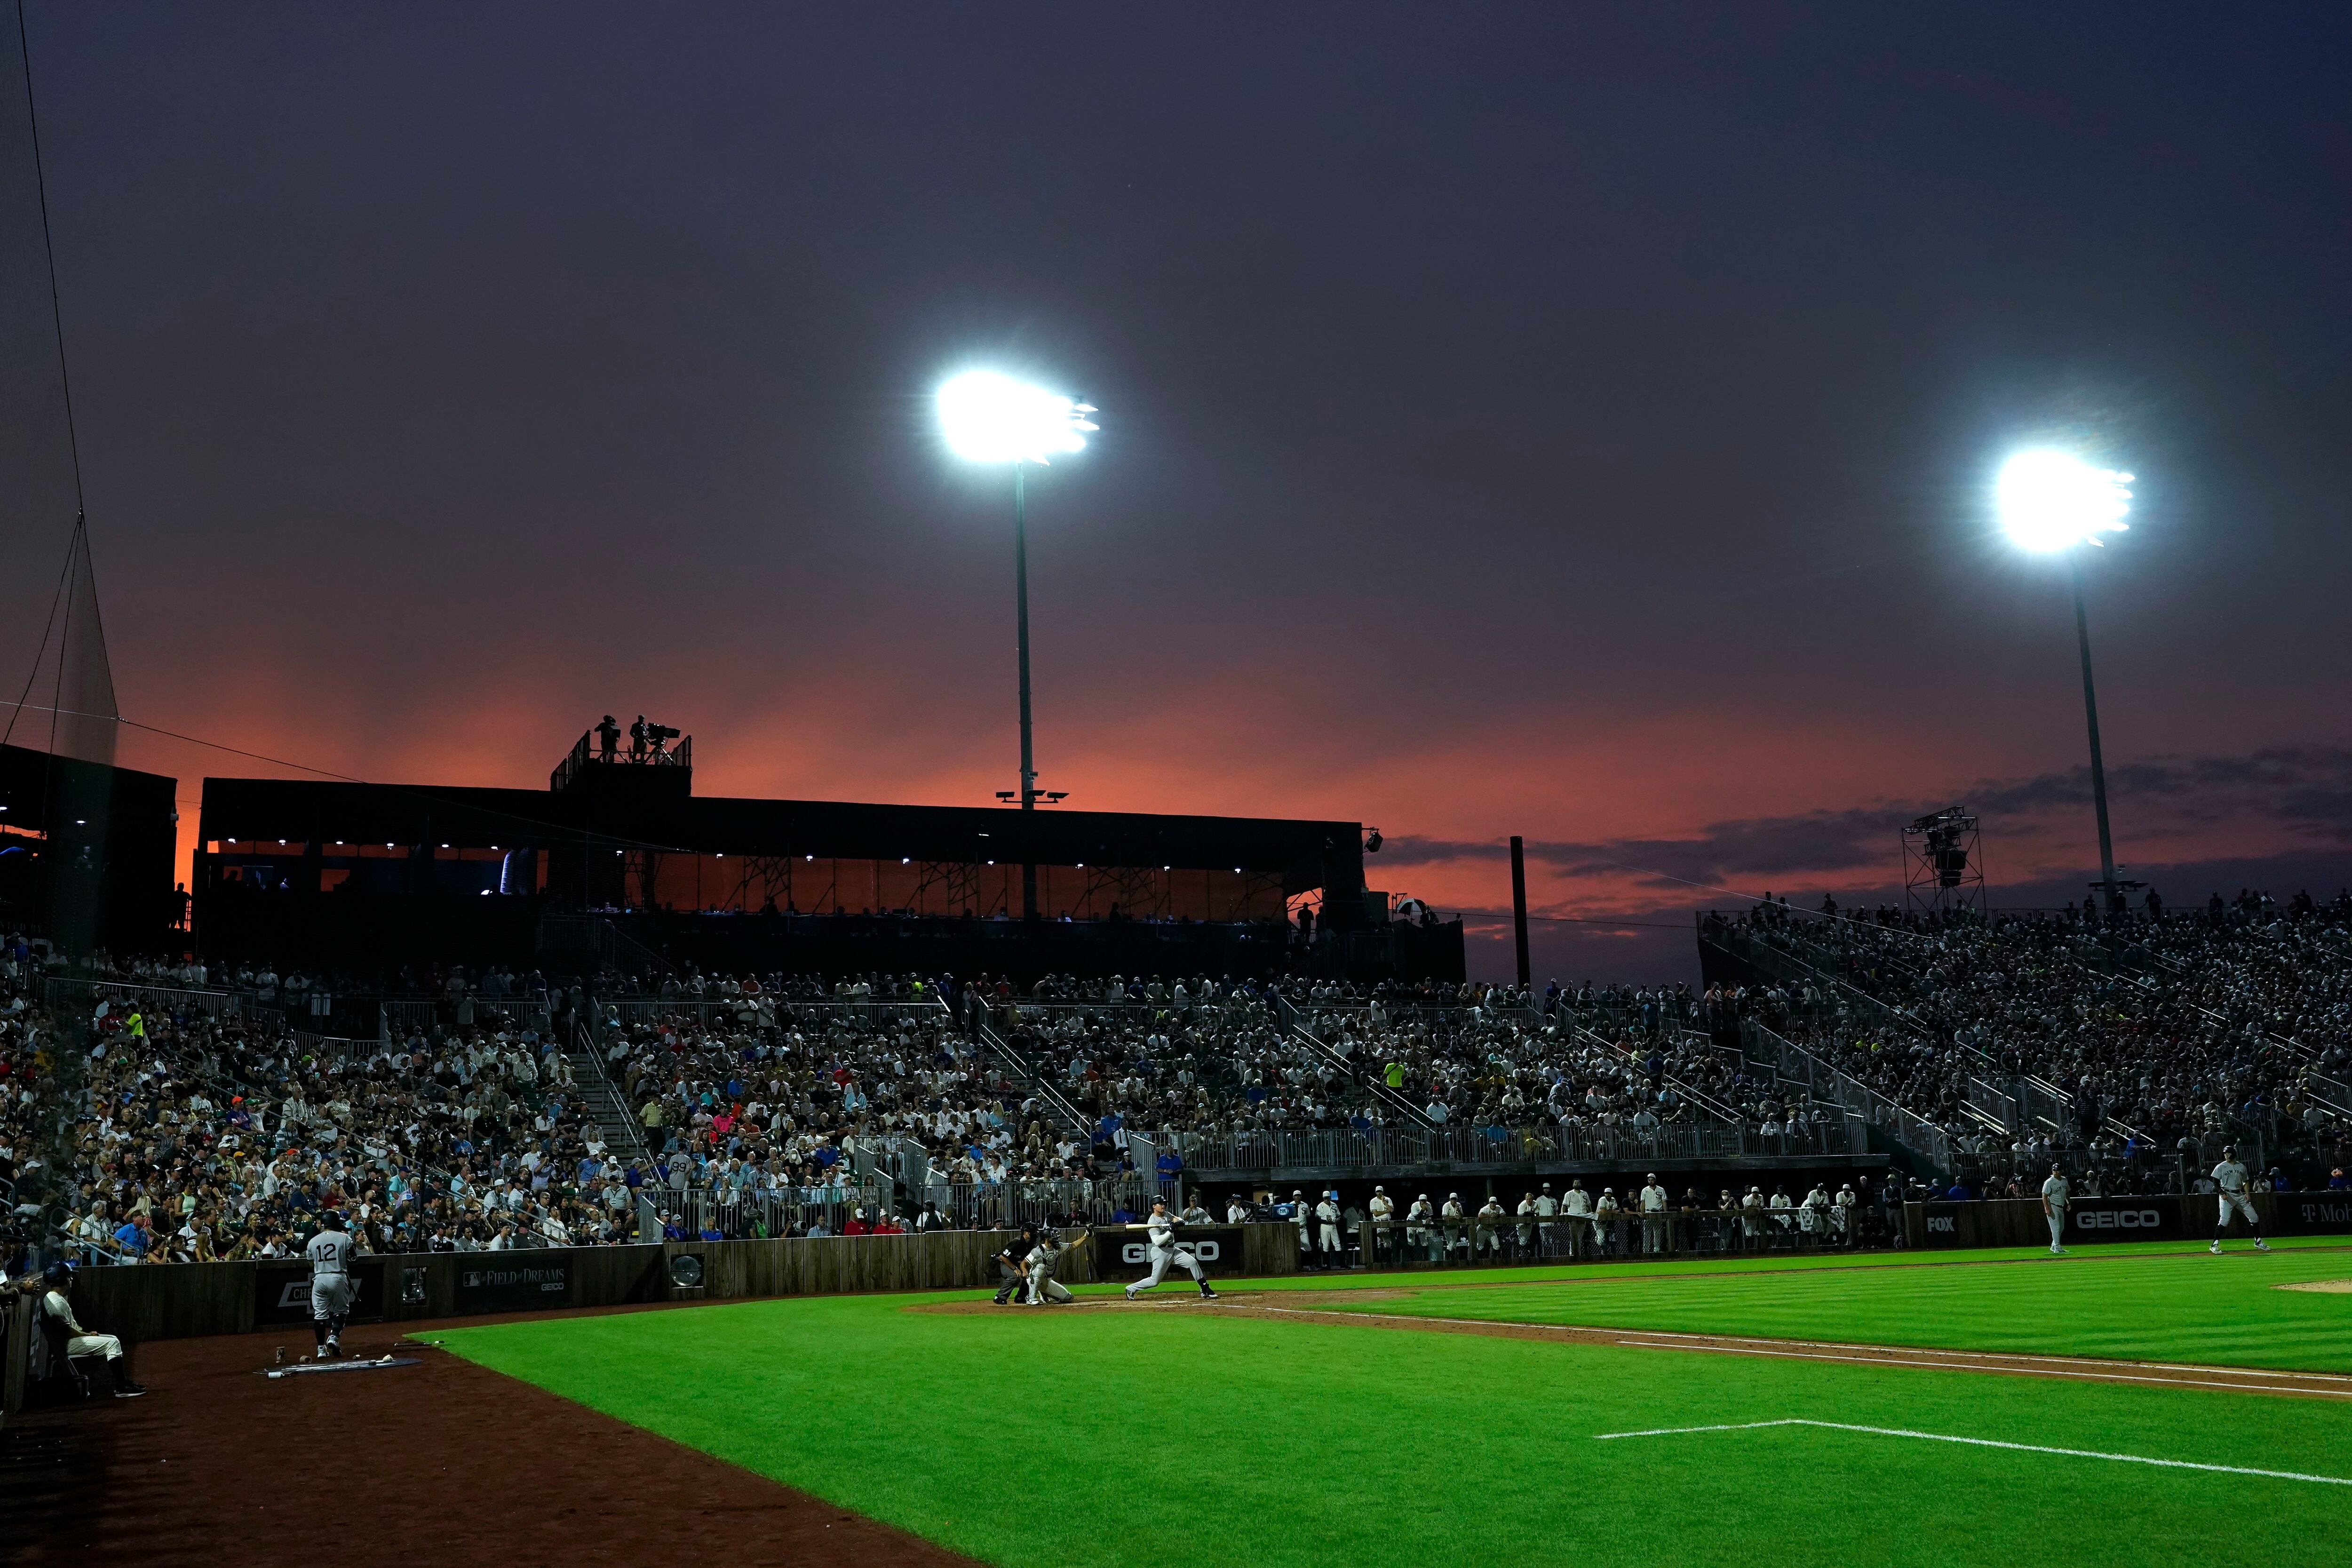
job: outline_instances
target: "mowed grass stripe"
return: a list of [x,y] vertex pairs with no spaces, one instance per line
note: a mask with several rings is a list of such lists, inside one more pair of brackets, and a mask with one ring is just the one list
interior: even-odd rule
[[1746,1272],[1681,1278],[1627,1277],[1475,1287],[1426,1285],[1407,1297],[1368,1303],[1360,1310],[1391,1315],[1811,1339],[1932,1348],[2032,1352],[2352,1373],[2352,1295],[2279,1290],[2278,1284],[2352,1276],[2352,1262],[2343,1253],[2293,1250],[2216,1257],[2178,1248],[2085,1263],[2045,1256],[2041,1265],[2009,1264],[1909,1269]]
[[2215,1463],[2331,1474],[2352,1449],[2352,1410],[2319,1402],[2031,1382],[1948,1372],[1767,1363],[1444,1333],[1402,1333],[1198,1312],[908,1313],[902,1300],[856,1297],[469,1328],[448,1336],[459,1354],[991,1562],[1124,1565],[1182,1560],[1295,1568],[1501,1560],[1519,1564],[1794,1563],[2295,1563],[2330,1561],[2352,1512],[2336,1489],[2235,1477],[2220,1486],[2163,1471],[1811,1428],[1743,1436],[1737,1452],[1681,1438],[1638,1454],[1600,1432],[1801,1417]]
[[[2045,1246],[2030,1247],[1889,1252],[1743,1255],[1726,1257],[1689,1256],[1609,1262],[1401,1271],[1307,1273],[1231,1281],[1250,1289],[1318,1289],[1458,1285],[1466,1288],[1518,1283],[1596,1281],[1622,1278],[1671,1278],[1726,1275],[1939,1269],[1994,1264],[2039,1268],[2052,1258]],[[2074,1266],[2098,1266],[2138,1257],[2206,1254],[2202,1242],[2138,1242],[2100,1244],[2075,1248],[2067,1255]],[[2312,1237],[2273,1239],[2273,1253],[2317,1253],[2334,1255],[2341,1268],[2320,1278],[2352,1277],[2352,1237]],[[2254,1255],[2246,1241],[2232,1241],[2229,1255]]]

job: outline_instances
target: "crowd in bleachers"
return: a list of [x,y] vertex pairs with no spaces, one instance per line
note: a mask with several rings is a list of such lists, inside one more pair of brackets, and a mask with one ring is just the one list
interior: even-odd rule
[[2020,1129],[2042,1144],[2178,1165],[2213,1137],[2254,1137],[2286,1157],[2333,1163],[2346,1134],[2352,1067],[2352,898],[2320,906],[2301,895],[2285,909],[2252,892],[2189,912],[2168,911],[2153,898],[2138,911],[2102,918],[2094,910],[1939,916],[1890,910],[1798,911],[1769,903],[1715,929],[1796,962],[1769,984],[1710,993],[1701,1009],[1715,1026],[1746,1012],[1975,1149],[2000,1141],[1981,1114],[1969,1113],[1972,1083],[2058,1108],[2041,1126]]
[[[177,993],[143,990],[161,975],[120,970],[84,1016],[41,1004],[31,966],[13,945],[5,973],[8,1078],[37,1077],[49,1090],[49,1127],[10,1125],[12,1194],[47,1210],[85,1259],[185,1261],[294,1254],[325,1209],[340,1210],[373,1250],[462,1250],[629,1239],[636,1216],[614,1188],[625,1172],[604,1129],[586,1118],[572,1060],[550,1033],[477,1025],[365,1043],[306,1035],[276,1019],[173,1004]],[[37,1184],[22,1180],[28,1161],[41,1167]]]
[[755,1196],[805,1203],[841,1202],[850,1189],[858,1144],[898,1159],[912,1149],[948,1182],[966,1185],[1036,1175],[1066,1175],[1071,1150],[1055,1146],[1034,1098],[986,1062],[940,1000],[923,1001],[920,981],[876,1003],[870,983],[851,983],[841,1000],[859,1004],[847,1009],[777,997],[769,986],[710,1015],[683,1009],[624,1022],[616,1007],[603,1025],[605,1067],[635,1108],[660,1183],[675,1190],[706,1189],[733,1203]]
[[[1743,1049],[1740,1020],[1754,1019],[2012,1173],[2056,1157],[2100,1169],[2137,1157],[2183,1164],[2206,1139],[2256,1134],[2279,1155],[2342,1163],[2352,1064],[2352,900],[2277,906],[2252,895],[2197,910],[1949,917],[1765,905],[1711,929],[1777,964],[1751,986],[1513,988],[1150,977],[937,980],[912,975],[610,975],[572,983],[494,966],[329,976],[259,964],[106,959],[76,966],[70,1005],[40,988],[45,964],[19,938],[0,948],[0,1171],[21,1211],[46,1213],[89,1258],[188,1260],[290,1254],[326,1208],[342,1210],[373,1250],[466,1249],[634,1240],[643,1215],[757,1211],[758,1234],[887,1225],[889,1190],[1107,1192],[1135,1181],[1134,1142],[1163,1152],[1278,1132],[1522,1131],[1533,1150],[1593,1137],[1640,1142],[1687,1126],[1736,1129],[1760,1152],[1815,1148],[1844,1113]],[[365,1042],[305,1032],[304,995],[344,985],[418,998]],[[1986,1085],[2058,1114],[2008,1127],[1986,1114]]]

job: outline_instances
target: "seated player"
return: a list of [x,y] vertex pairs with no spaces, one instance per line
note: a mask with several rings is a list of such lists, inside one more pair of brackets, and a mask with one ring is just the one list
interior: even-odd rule
[[43,1318],[64,1332],[64,1353],[69,1358],[97,1355],[103,1357],[114,1384],[113,1394],[118,1399],[142,1396],[146,1390],[130,1377],[121,1342],[116,1335],[91,1332],[79,1322],[69,1300],[73,1274],[70,1265],[60,1261],[48,1264],[43,1279],[47,1288],[41,1303]]

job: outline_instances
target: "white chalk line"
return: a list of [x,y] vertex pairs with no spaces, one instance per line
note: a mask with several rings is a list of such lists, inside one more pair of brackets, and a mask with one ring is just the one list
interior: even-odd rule
[[[2352,1375],[2273,1369],[2235,1369],[2191,1363],[2097,1362],[2085,1358],[1795,1340],[1760,1340],[1742,1336],[1681,1334],[1665,1331],[1613,1330],[1642,1338],[1620,1338],[1615,1342],[1631,1347],[1703,1351],[1956,1370],[1990,1370],[1952,1365],[1937,1357],[2019,1363],[2053,1370],[2037,1373],[2111,1381],[2133,1381],[2176,1386],[2203,1386],[2268,1392],[2242,1384],[2169,1377],[2138,1377],[2116,1369],[2133,1368],[2142,1372],[2193,1372],[2212,1378],[2261,1380],[2269,1384],[2322,1382],[2352,1384]],[[1316,1309],[1259,1307],[1264,1312],[1307,1316],[1336,1316],[1413,1324],[1436,1324],[1483,1329],[1513,1328],[1575,1333],[1610,1333],[1606,1326],[1531,1323],[1515,1320],[1444,1318],[1410,1314],[1377,1313],[1340,1308]],[[2324,1396],[2352,1397],[2352,1391],[2299,1387],[2294,1391]],[[1877,1352],[1867,1355],[1822,1355],[1822,1350]],[[1738,1349],[1741,1345],[1797,1347],[1792,1349]]]
[[1595,1440],[1603,1440],[1790,1426],[1803,1426],[2041,1454],[2134,1463],[2158,1467],[2352,1487],[2352,1479],[2263,1468],[2239,1467],[2038,1445],[1802,1418],[1784,1418],[1759,1422],[1642,1430],[1595,1435]]
[[[2352,1398],[2352,1390],[2310,1387],[2284,1381],[2263,1384],[2234,1383],[2175,1376],[2145,1376],[2107,1370],[2067,1370],[2040,1365],[2030,1370],[2019,1369],[2026,1375],[2140,1383],[2170,1387],[2209,1387],[2238,1392],[2283,1392],[2318,1397]],[[1880,1366],[1901,1366],[1945,1370],[1972,1370],[1948,1361],[1907,1358],[1885,1355],[1841,1355],[1814,1351],[1778,1351],[1746,1346],[1619,1339],[1614,1342],[1629,1347],[1845,1363]],[[2294,1374],[2276,1374],[2289,1379]]]
[[2081,1366],[2089,1364],[2129,1366],[2147,1371],[2181,1371],[2218,1376],[2260,1379],[2288,1378],[2352,1384],[2352,1375],[2270,1368],[2230,1368],[2200,1363],[2173,1363],[2136,1361],[2100,1361],[2094,1358],[1912,1346],[1875,1346],[1860,1342],[1773,1339],[1747,1336],[1686,1334],[1665,1331],[1620,1330],[1662,1342],[1715,1340],[1732,1343],[1856,1351],[1890,1349],[1922,1357],[1963,1357],[1979,1361],[2010,1361],[2032,1363]]

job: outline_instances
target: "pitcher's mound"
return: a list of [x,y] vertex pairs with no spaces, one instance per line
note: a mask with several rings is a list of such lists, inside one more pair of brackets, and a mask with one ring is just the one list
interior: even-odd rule
[[2282,1289],[2329,1293],[2352,1294],[2352,1279],[2342,1279],[2283,1284],[2273,1287]]

